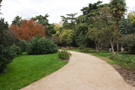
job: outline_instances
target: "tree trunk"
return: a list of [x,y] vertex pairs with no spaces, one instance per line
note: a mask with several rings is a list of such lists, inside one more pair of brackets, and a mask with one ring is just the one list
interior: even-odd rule
[[96,47],[96,51],[99,52],[99,46],[95,41]]
[[113,42],[111,41],[113,40],[110,41],[112,50],[113,55],[115,55],[114,46]]
[[116,20],[117,30],[116,32],[117,36],[117,54],[119,54],[119,27],[118,29],[119,23],[118,22],[120,21]]
[[99,52],[99,49],[97,45],[96,47],[96,51]]

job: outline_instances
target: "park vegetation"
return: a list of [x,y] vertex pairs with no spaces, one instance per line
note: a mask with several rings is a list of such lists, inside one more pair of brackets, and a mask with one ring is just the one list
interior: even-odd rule
[[[135,54],[135,11],[130,12],[127,16],[125,14],[127,9],[125,0],[110,0],[110,3],[106,4],[103,4],[101,0],[95,3],[90,3],[86,6],[81,9],[82,14],[78,16],[77,17],[77,13],[73,13],[64,15],[61,16],[62,22],[61,24],[51,24],[48,19],[49,15],[48,14],[35,16],[36,17],[32,17],[28,20],[24,19],[21,18],[23,17],[17,15],[13,20],[11,25],[9,25],[2,17],[0,20],[0,74],[3,74],[7,72],[8,65],[13,66],[8,64],[12,62],[17,57],[18,57],[23,53],[27,53],[28,56],[33,55],[31,56],[45,54],[51,54],[55,56],[55,58],[52,58],[52,61],[47,61],[53,64],[52,65],[56,66],[60,65],[61,66],[65,65],[67,62],[66,63],[62,63],[57,60],[56,63],[58,62],[58,65],[56,65],[52,63],[54,59],[59,58],[63,60],[66,60],[70,58],[71,54],[68,52],[64,50],[60,51],[57,53],[58,49],[58,47],[67,47],[70,49],[71,47],[75,47],[79,48],[79,51],[86,53],[99,53],[104,49],[112,52],[108,54],[111,55],[111,59],[117,62],[120,66],[125,67],[129,69],[135,69],[135,59],[129,56],[125,56],[124,54],[121,55],[122,51],[123,52],[127,54]],[[15,89],[19,89],[21,87],[25,85],[25,82],[23,85],[19,87],[15,87]],[[39,64],[43,64],[41,59]],[[27,63],[27,59],[23,62]],[[52,71],[56,71],[54,67]],[[35,60],[34,63],[38,66]],[[31,63],[33,59],[34,60],[32,57]],[[39,79],[38,77],[36,80]],[[48,57],[47,60],[49,60]],[[1,3],[2,0],[0,2]]]

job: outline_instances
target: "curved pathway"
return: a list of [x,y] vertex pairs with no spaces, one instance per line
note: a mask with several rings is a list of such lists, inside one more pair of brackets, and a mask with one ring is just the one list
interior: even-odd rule
[[76,52],[69,51],[73,54],[72,55],[68,64],[59,70],[50,75],[45,77],[40,80],[33,83],[21,89],[22,90],[135,90],[135,88],[125,82],[118,72],[110,65],[108,64],[104,61],[98,58],[87,54]]

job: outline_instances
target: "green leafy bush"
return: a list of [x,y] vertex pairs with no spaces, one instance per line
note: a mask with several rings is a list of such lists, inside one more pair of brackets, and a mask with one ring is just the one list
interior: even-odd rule
[[109,58],[117,62],[122,68],[131,69],[135,69],[135,57],[127,55],[114,55],[116,56],[112,56]]
[[81,52],[86,53],[96,53],[96,50],[94,50],[87,48],[83,48],[85,49],[80,49]]
[[63,60],[68,60],[70,58],[71,54],[65,50],[62,50],[58,52],[58,57]]
[[27,50],[26,50],[28,54],[43,54],[56,53],[58,51],[58,47],[57,46],[52,40],[42,37],[42,38],[39,36],[38,36],[34,38],[28,43],[27,48]]
[[26,50],[28,42],[25,40],[21,40],[20,44],[21,52],[26,52]]
[[21,55],[21,49],[17,46],[14,44],[11,46],[10,45],[10,50],[15,53],[16,53],[16,57],[17,56]]
[[9,48],[5,48],[4,46],[0,45],[0,73],[2,73],[6,70],[7,66],[7,64],[9,64],[12,60],[12,59],[16,57],[16,53],[14,52]]

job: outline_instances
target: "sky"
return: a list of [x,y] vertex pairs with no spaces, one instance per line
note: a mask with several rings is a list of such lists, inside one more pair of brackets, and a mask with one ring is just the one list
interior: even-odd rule
[[[4,17],[7,22],[8,20],[8,22],[10,25],[14,18],[14,17],[18,15],[22,17],[24,19],[31,19],[29,18],[34,17],[38,15],[44,15],[48,13],[49,17],[49,19],[48,17],[50,23],[59,23],[61,21],[61,17],[60,16],[72,13],[78,13],[78,16],[82,14],[80,10],[81,9],[86,6],[88,6],[89,3],[94,3],[98,1],[99,0],[4,0],[2,1],[2,5],[1,9],[2,15],[0,15],[0,17]],[[131,11],[135,11],[135,0],[126,0],[127,5],[127,9],[128,9],[127,13]],[[102,3],[108,3],[111,1],[109,0],[100,0],[104,2]]]

